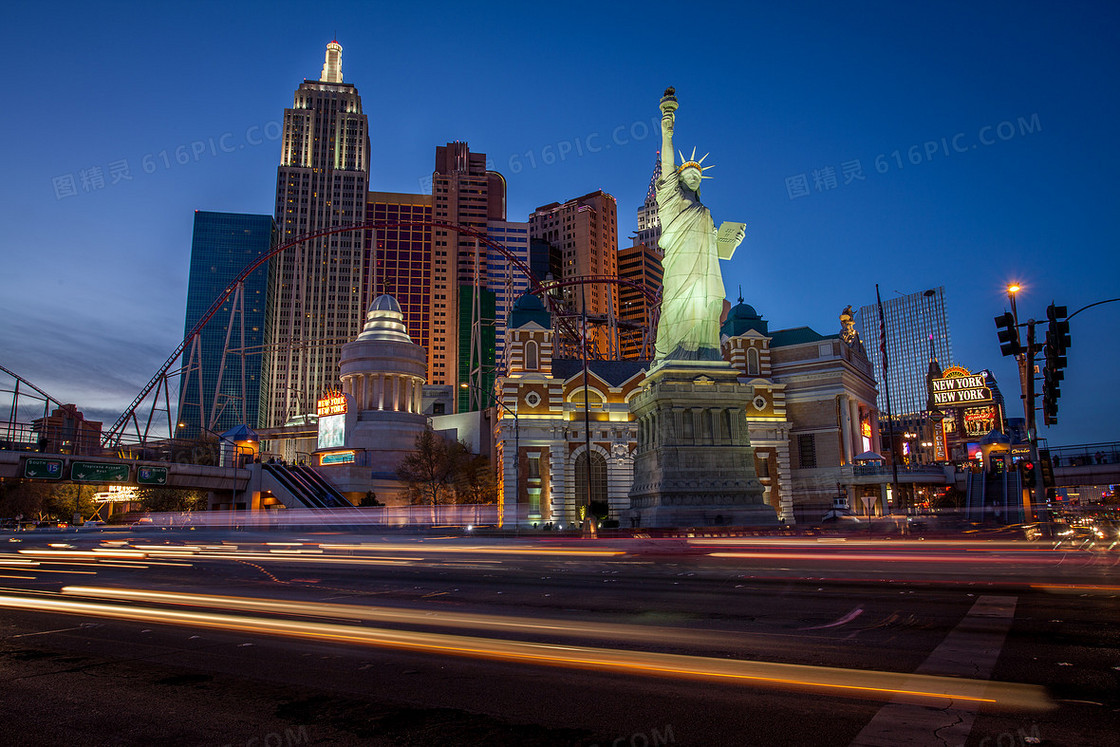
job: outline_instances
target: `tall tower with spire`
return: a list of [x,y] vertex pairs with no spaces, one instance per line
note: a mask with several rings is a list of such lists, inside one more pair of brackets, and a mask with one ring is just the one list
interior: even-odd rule
[[[361,232],[354,231],[310,240],[284,251],[270,262],[261,381],[261,427],[278,427],[314,412],[318,395],[337,384],[339,347],[357,336],[370,301],[372,257]],[[295,90],[293,107],[285,109],[280,163],[277,175],[275,215],[281,244],[337,226],[363,223],[369,182],[369,126],[356,87],[342,81],[342,45],[332,40],[327,46],[320,80],[307,79]]]

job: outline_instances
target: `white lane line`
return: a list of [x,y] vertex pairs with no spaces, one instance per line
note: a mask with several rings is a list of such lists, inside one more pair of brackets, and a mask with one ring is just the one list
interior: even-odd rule
[[[916,675],[935,675],[967,678],[972,682],[970,695],[982,698],[986,686],[982,681],[990,677],[1014,617],[1017,597],[988,595],[980,597],[962,620],[916,671]],[[928,707],[906,702],[897,697],[879,710],[851,744],[855,747],[894,747],[901,744],[914,745],[963,745],[967,741],[976,713],[977,701],[950,701],[946,707]]]

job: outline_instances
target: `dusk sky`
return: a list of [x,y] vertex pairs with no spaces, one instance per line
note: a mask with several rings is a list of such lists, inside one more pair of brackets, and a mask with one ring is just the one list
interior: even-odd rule
[[[436,145],[463,139],[508,179],[508,219],[524,221],[535,207],[602,189],[617,197],[621,245],[628,245],[659,146],[658,101],[666,85],[678,90],[677,143],[716,164],[702,191],[715,219],[747,222],[747,239],[723,270],[729,299],[741,293],[777,329],[801,326],[835,334],[841,309],[874,302],[877,282],[885,298],[944,285],[955,364],[994,372],[1013,416],[1022,417],[1015,364],[1000,355],[993,318],[1007,308],[1005,285],[1020,280],[1020,318],[1043,318],[1052,299],[1071,310],[1120,295],[1119,7],[1113,3],[872,3],[598,3],[585,5],[508,3],[18,3],[6,12],[2,55],[9,91],[0,127],[7,157],[1,186],[3,268],[0,274],[0,364],[96,418],[112,423],[181,340],[194,210],[272,213],[282,113],[303,78],[319,78],[326,42],[342,43],[344,80],[357,86],[371,127],[371,190],[416,192],[428,189]],[[1056,427],[1039,429],[1052,446],[1118,440],[1119,302],[1091,309],[1072,319],[1072,346]]]

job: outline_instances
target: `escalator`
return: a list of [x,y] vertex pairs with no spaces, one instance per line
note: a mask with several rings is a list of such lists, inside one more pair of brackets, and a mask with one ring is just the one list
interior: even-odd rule
[[325,507],[332,508],[354,508],[353,504],[330,483],[312,468],[305,465],[287,467],[288,471],[301,478],[306,485],[317,492],[317,497],[321,500]]
[[273,485],[266,486],[287,508],[336,509],[352,509],[353,505],[331,485],[308,467],[291,466],[275,463],[266,463],[261,466]]

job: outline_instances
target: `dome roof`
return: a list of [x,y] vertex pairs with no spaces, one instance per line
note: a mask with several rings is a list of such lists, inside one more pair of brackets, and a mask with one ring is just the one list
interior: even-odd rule
[[372,340],[412,343],[403,321],[403,314],[397,301],[393,296],[386,294],[377,297],[371,305],[367,313],[367,320],[363,330],[356,339],[364,342]]
[[532,293],[526,293],[516,300],[509,315],[508,328],[514,328],[522,326],[530,322],[534,322],[546,329],[551,328],[551,316],[540,299]]
[[761,316],[757,314],[756,310],[751,306],[745,303],[741,302],[729,310],[728,319],[761,320]]
[[768,322],[763,319],[752,306],[743,302],[740,296],[738,304],[730,309],[726,319],[721,327],[721,334],[730,337],[740,336],[750,330],[754,330],[768,337]]
[[391,311],[401,313],[401,309],[395,297],[387,294],[383,294],[375,298],[368,311],[370,312],[377,311]]

